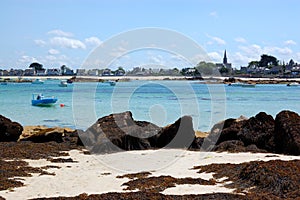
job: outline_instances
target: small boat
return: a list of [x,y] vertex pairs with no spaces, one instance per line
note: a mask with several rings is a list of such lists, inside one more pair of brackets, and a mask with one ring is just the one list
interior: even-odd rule
[[105,83],[107,83],[111,86],[115,86],[116,84],[116,82],[114,81],[105,81]]
[[251,87],[252,88],[256,86],[256,84],[250,83],[249,83],[242,84],[242,87]]
[[287,86],[300,86],[300,84],[298,82],[294,82],[292,83],[288,83]]
[[256,85],[257,84],[247,83],[232,83],[227,86],[240,87],[255,87]]
[[67,81],[61,81],[60,84],[57,84],[61,87],[67,87],[68,85],[67,86]]
[[58,99],[54,97],[45,97],[41,94],[34,94],[33,93],[31,102],[33,106],[50,106],[54,105],[57,101]]
[[34,79],[36,80],[32,81],[32,84],[45,84],[43,83],[45,82],[40,79]]
[[73,82],[73,80],[72,79],[68,79],[67,82],[67,83],[72,84]]

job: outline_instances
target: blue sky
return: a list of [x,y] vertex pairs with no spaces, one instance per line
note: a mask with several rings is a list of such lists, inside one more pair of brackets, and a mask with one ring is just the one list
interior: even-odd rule
[[[27,68],[31,62],[41,62],[46,68],[59,67],[63,64],[73,68],[78,68],[84,61],[93,49],[113,36],[125,31],[146,27],[155,27],[177,31],[197,42],[207,53],[213,62],[221,62],[224,50],[227,49],[228,61],[238,68],[252,60],[259,60],[261,54],[273,55],[282,61],[288,62],[291,58],[300,63],[300,39],[299,16],[300,1],[296,0],[183,0],[163,0],[157,1],[141,0],[36,0],[0,0],[1,9],[0,16],[1,35],[0,42],[0,68]],[[157,52],[144,55],[155,64],[163,64],[165,56]],[[124,68],[132,68],[128,62]],[[143,56],[139,54],[134,57]]]

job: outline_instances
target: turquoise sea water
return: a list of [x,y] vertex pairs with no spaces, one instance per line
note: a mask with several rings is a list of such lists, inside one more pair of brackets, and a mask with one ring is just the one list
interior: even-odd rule
[[[215,123],[225,118],[233,117],[236,118],[242,115],[249,117],[256,115],[259,112],[264,111],[275,117],[277,113],[283,110],[291,110],[300,113],[300,87],[288,87],[285,85],[258,85],[254,88],[231,87],[224,85],[212,85],[200,84],[196,81],[140,81],[120,82],[114,87],[104,83],[74,83],[65,88],[58,86],[60,80],[47,80],[44,84],[38,85],[27,83],[10,83],[7,85],[0,85],[0,114],[5,116],[24,125],[36,125],[57,126],[86,129],[100,117],[110,114],[130,110],[136,120],[143,120],[150,121],[158,125],[163,126],[173,122],[183,115],[192,115],[194,122],[194,128],[199,130],[206,131]],[[36,107],[31,105],[32,93],[42,93],[46,96],[54,96],[59,99],[56,105],[52,107]],[[59,106],[64,103],[64,107]]]

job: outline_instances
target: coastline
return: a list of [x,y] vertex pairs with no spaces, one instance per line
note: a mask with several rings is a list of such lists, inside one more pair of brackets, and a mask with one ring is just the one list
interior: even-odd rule
[[171,81],[181,81],[179,80],[186,81],[193,81],[205,84],[226,84],[236,82],[246,83],[259,84],[285,84],[295,82],[300,83],[300,78],[262,78],[240,77],[233,77],[211,76],[203,76],[202,79],[197,78],[193,77],[181,76],[24,76],[20,77],[12,76],[0,76],[0,82],[6,81],[11,82],[30,82],[36,79],[47,80],[66,80],[70,79],[76,82],[91,82],[114,81],[118,81],[123,82],[136,80],[141,81],[164,81],[162,80]]

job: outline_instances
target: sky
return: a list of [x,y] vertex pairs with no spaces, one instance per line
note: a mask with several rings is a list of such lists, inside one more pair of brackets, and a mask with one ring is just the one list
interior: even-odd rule
[[[201,46],[212,62],[221,62],[226,48],[228,60],[235,67],[246,66],[250,61],[259,60],[262,54],[272,55],[282,62],[287,62],[291,59],[300,63],[300,38],[299,15],[300,1],[295,0],[187,0],[47,0],[0,0],[0,31],[0,68],[5,69],[15,68],[26,69],[33,62],[39,62],[47,68],[59,67],[64,64],[73,69],[79,68],[95,48],[117,35],[135,29],[153,27],[175,31],[194,41]],[[160,65],[170,65],[166,62],[167,56],[162,51],[133,53],[130,59],[125,63],[119,62],[118,66],[124,64],[124,69],[131,69],[135,64],[134,60],[138,59],[142,62]]]

